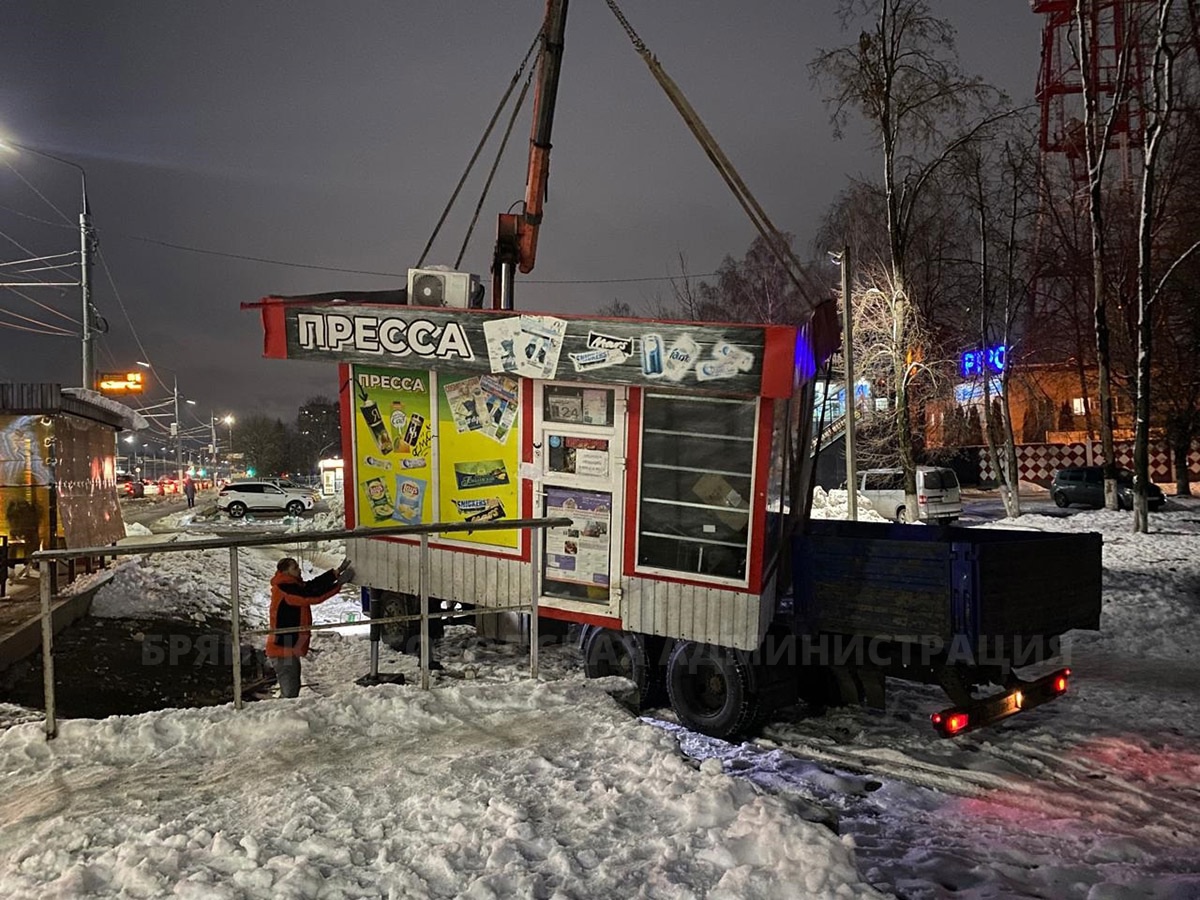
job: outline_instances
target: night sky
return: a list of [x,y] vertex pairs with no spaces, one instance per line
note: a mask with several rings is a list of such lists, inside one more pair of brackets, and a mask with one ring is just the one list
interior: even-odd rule
[[[327,365],[262,359],[259,318],[238,305],[267,295],[403,287],[507,84],[539,29],[543,0],[212,2],[5,0],[0,7],[0,136],[83,165],[102,257],[96,264],[94,300],[111,329],[94,344],[97,371],[122,370],[148,358],[165,381],[177,375],[180,395],[197,400],[196,416],[264,413],[290,421],[305,398],[336,393],[335,372]],[[754,230],[653,79],[603,0],[571,0],[555,125],[549,194],[535,271],[517,281],[517,308],[585,313],[618,299],[639,307],[670,291],[665,277],[713,272],[726,255],[743,256]],[[832,0],[624,0],[622,10],[698,111],[777,225],[796,234],[803,255],[809,253],[816,222],[850,176],[874,173],[878,166],[860,126],[836,142],[807,67],[817,48],[844,44]],[[0,156],[0,262],[78,250],[79,177],[72,168],[22,152]],[[958,29],[962,64],[1027,104],[1035,87],[1041,22],[1025,2],[931,1]],[[44,336],[0,326],[0,380],[80,382],[78,325],[0,288],[0,309],[73,330],[76,337]],[[527,102],[460,268],[487,277],[497,216],[523,197],[531,102]],[[494,137],[425,263],[453,265],[496,147]],[[78,321],[79,289],[36,288],[23,293]],[[16,176],[14,169],[59,209],[64,219]],[[0,323],[39,327],[0,312]],[[243,260],[218,253],[277,260],[291,265]],[[375,273],[325,271],[296,264]]]

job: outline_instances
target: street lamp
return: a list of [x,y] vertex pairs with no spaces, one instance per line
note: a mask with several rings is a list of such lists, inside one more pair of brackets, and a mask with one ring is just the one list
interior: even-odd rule
[[92,314],[91,289],[92,249],[94,245],[94,232],[92,226],[86,186],[86,172],[80,164],[14,141],[0,142],[0,149],[18,149],[75,168],[81,175],[81,208],[79,219],[81,266],[80,282],[82,313],[82,388],[89,390],[96,390],[92,350]]
[[[173,370],[167,370],[172,372],[173,379],[172,386],[172,394],[174,410],[174,421],[171,426],[171,435],[175,440],[175,455],[177,471],[177,478],[179,482],[183,482],[182,441],[182,433],[179,406],[180,398],[178,390],[177,375]],[[148,369],[157,374],[153,365],[149,362],[138,360],[137,365]],[[196,406],[196,401],[189,399],[185,399],[185,403]]]

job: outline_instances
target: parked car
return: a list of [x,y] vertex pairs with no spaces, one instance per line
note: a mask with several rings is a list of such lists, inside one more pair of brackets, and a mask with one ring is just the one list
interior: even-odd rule
[[[952,469],[929,466],[918,466],[916,473],[919,520],[939,524],[951,524],[962,515],[960,485]],[[903,474],[902,468],[879,468],[859,472],[859,494],[866,497],[879,514],[899,522],[907,522]]]
[[116,486],[118,496],[124,496],[136,498],[143,497],[145,492],[143,483],[131,475],[127,474],[117,475]]
[[280,511],[292,516],[298,516],[313,508],[314,502],[310,492],[305,489],[297,491],[284,489],[265,481],[239,481],[230,483],[221,488],[217,503],[218,509],[226,511],[231,518],[241,518],[251,509]]
[[285,490],[289,490],[310,493],[316,502],[320,497],[319,488],[298,483],[289,479],[281,478],[269,477],[261,479],[262,481],[273,484]]
[[[1098,508],[1104,508],[1103,468],[1099,466],[1075,466],[1061,469],[1055,472],[1051,488],[1051,496],[1057,506],[1063,509],[1075,504]],[[1126,469],[1117,469],[1117,499],[1119,509],[1132,509],[1134,497],[1133,472]],[[1166,499],[1160,488],[1152,482],[1147,487],[1147,500],[1149,509],[1157,511],[1165,505]]]

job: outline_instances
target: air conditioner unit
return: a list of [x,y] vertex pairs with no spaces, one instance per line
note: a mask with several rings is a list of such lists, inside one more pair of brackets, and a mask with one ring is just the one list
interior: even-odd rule
[[461,308],[479,308],[482,304],[482,286],[477,275],[445,269],[414,269],[408,269],[408,301],[410,305]]

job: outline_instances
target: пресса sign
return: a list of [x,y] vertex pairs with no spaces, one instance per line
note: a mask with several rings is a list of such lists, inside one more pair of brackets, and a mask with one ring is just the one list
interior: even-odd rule
[[344,304],[290,304],[268,301],[262,305],[268,357],[402,366],[435,370],[504,374],[527,378],[613,384],[655,385],[757,395],[763,387],[768,331],[779,332],[771,345],[787,368],[780,372],[789,382],[796,332],[791,328],[610,319],[597,320],[497,311],[466,311],[397,306],[385,308]]

